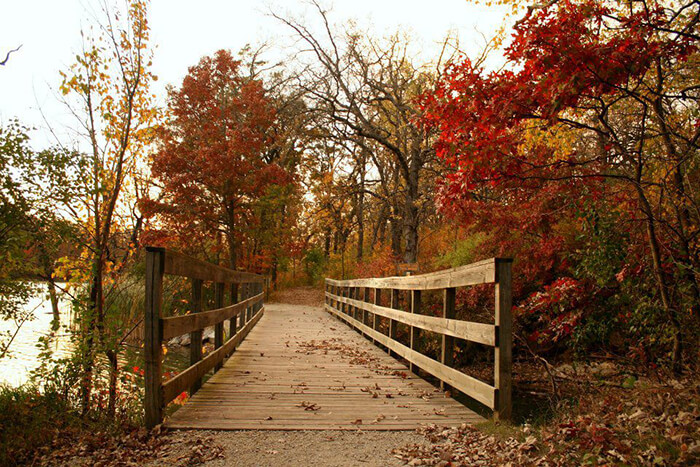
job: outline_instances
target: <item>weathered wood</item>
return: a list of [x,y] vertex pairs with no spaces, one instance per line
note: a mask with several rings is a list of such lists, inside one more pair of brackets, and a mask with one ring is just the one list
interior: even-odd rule
[[[292,430],[413,430],[425,424],[457,427],[464,423],[480,423],[483,419],[457,401],[446,397],[427,382],[408,372],[407,367],[373,346],[360,335],[328,313],[308,307],[295,308],[288,305],[268,305],[264,315],[220,371],[215,374],[204,384],[203,388],[165,422],[167,428]],[[345,347],[350,347],[369,357],[365,363],[353,362],[353,357],[345,351]],[[342,344],[342,348],[324,348],[321,340]],[[314,410],[305,410],[304,403],[315,404]]]
[[[441,363],[449,367],[453,366],[454,340],[453,336],[443,333],[441,345]],[[443,319],[453,319],[455,315],[456,288],[445,288],[443,295]],[[441,389],[448,389],[444,381],[441,381]]]
[[[203,333],[202,328],[192,329],[190,333],[190,365],[194,365],[202,360],[202,342]],[[190,309],[192,315],[196,315],[202,312],[202,295],[203,281],[200,279],[192,279],[191,310]],[[200,379],[194,380],[189,388],[190,394],[194,394],[201,386],[202,380]],[[167,399],[166,404],[170,401]]]
[[[379,332],[375,331],[360,323],[356,323],[363,331],[395,353],[408,361],[416,364],[422,369],[466,394],[490,408],[494,408],[495,402],[496,388],[419,353]],[[326,310],[345,321],[348,322],[353,319],[329,306],[326,306]]]
[[144,346],[145,368],[145,428],[150,429],[161,423],[163,416],[163,409],[165,405],[161,385],[162,361],[162,331],[160,318],[162,307],[162,292],[164,261],[164,254],[159,251],[146,251],[145,313],[144,320],[144,329],[145,341]]
[[[397,289],[392,289],[390,297],[390,309],[397,309],[399,305],[400,297],[400,291]],[[388,337],[393,340],[396,340],[397,330],[396,320],[392,319],[389,319],[388,333]],[[389,355],[396,356],[391,350]]]
[[[372,329],[376,331],[378,330],[379,322],[377,315],[376,308],[381,305],[381,289],[375,288],[374,291],[374,302],[375,308],[372,312],[372,326],[371,324]],[[372,339],[373,343],[376,343],[376,340]]]
[[254,282],[264,282],[265,276],[244,272],[236,271],[212,264],[183,254],[169,249],[154,247],[146,247],[147,251],[161,251],[164,255],[164,273],[206,281],[231,283]]
[[260,319],[264,312],[264,307],[234,336],[229,339],[223,346],[213,351],[206,357],[169,380],[163,384],[163,399],[166,404],[171,401],[189,387],[192,387],[197,381],[201,381],[202,377],[210,370],[223,360],[230,350],[240,343]]
[[259,294],[244,301],[221,308],[187,315],[163,318],[163,339],[167,340],[180,335],[190,332],[203,329],[228,319],[232,319],[234,330],[230,335],[235,334],[235,317],[245,310],[245,308],[255,302],[263,302],[263,294]]
[[511,283],[512,279],[512,260],[499,259],[496,264],[495,309],[495,323],[498,329],[498,342],[495,348],[494,360],[495,364],[494,375],[495,386],[498,388],[496,406],[494,412],[495,419],[510,420],[512,409],[511,395],[512,387],[512,317],[511,313],[512,301]]
[[477,263],[432,273],[412,276],[342,280],[326,279],[330,284],[347,287],[368,287],[388,289],[411,290],[428,290],[455,287],[460,287],[495,282],[495,268],[496,258],[491,258]]
[[[411,313],[415,316],[413,317],[420,315],[421,311],[421,290],[414,290],[410,292],[411,294]],[[410,349],[420,352],[419,346],[420,328],[412,325],[410,327]],[[412,362],[409,366],[410,371],[417,373],[418,369]]]
[[[223,345],[224,339],[224,324],[222,319],[221,321],[215,324],[214,329],[215,333],[214,340],[214,344],[215,350],[219,348]],[[224,304],[224,288],[225,284],[220,282],[215,283],[215,307],[219,309],[223,308]],[[215,371],[218,371],[223,365],[223,360],[215,366]]]
[[[229,338],[234,335],[235,335],[238,329],[238,317],[241,308],[239,308],[239,312],[234,315],[229,317]],[[231,284],[230,291],[231,302],[231,306],[238,304],[239,302],[238,292],[239,288],[239,284]]]
[[[363,302],[366,304],[370,304],[370,290],[371,290],[368,286],[363,289],[364,293],[363,298]],[[363,324],[369,324],[369,315],[370,313],[368,312],[366,307],[362,307],[363,313]]]
[[[437,317],[408,313],[401,310],[397,310],[372,304],[364,304],[361,302],[353,302],[354,305],[361,306],[368,311],[377,316],[385,317],[418,328],[478,343],[491,346],[495,346],[496,342],[496,326],[489,324],[471,322],[453,319],[445,319],[441,317]],[[333,295],[331,295],[331,299],[346,302],[351,300]],[[380,293],[380,288],[376,290]]]

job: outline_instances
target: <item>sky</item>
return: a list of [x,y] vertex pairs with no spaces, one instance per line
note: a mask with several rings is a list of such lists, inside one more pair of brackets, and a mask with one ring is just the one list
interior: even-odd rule
[[[56,97],[56,89],[60,83],[59,70],[68,68],[81,44],[80,31],[90,23],[90,11],[99,10],[99,0],[0,0],[0,15],[3,19],[0,31],[0,62],[8,50],[23,45],[0,70],[0,125],[13,118],[37,129],[32,133],[33,147],[40,149],[54,142],[48,131],[47,121],[55,128],[70,124],[70,116]],[[282,44],[291,44],[289,28],[268,15],[271,10],[286,17],[311,18],[306,0],[152,0],[150,18],[152,40],[156,47],[152,69],[159,78],[154,90],[161,104],[165,104],[166,84],[179,85],[189,66],[197,63],[201,57],[223,48],[236,52],[247,44],[257,44],[266,41],[273,44],[273,53],[282,53]],[[478,53],[484,42],[481,33],[490,38],[503,22],[503,14],[495,9],[475,5],[465,0],[324,0],[320,1],[329,8],[332,23],[343,25],[352,20],[377,36],[388,35],[398,30],[409,32],[416,42],[416,50],[428,59],[438,54],[438,44],[451,29],[459,35],[461,48],[468,53]]]

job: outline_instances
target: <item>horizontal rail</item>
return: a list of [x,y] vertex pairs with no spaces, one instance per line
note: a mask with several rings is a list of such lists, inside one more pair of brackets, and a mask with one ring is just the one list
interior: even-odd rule
[[224,283],[264,283],[267,277],[247,272],[236,271],[206,262],[172,250],[156,247],[146,247],[147,251],[154,252],[160,252],[164,254],[164,274],[168,274],[195,279]]
[[408,347],[379,332],[326,304],[326,310],[345,321],[352,326],[360,330],[365,334],[394,352],[408,361],[417,365],[422,369],[487,406],[492,409],[496,407],[496,388],[481,381],[443,364]]
[[161,320],[163,324],[162,337],[164,341],[190,332],[200,330],[209,327],[236,316],[246,309],[250,305],[263,301],[264,293],[261,293],[255,296],[234,304],[225,307],[204,312],[194,313],[182,316],[168,317]]
[[491,346],[496,346],[497,327],[493,325],[416,314],[377,305],[332,294],[327,292],[326,296],[332,299],[375,314],[406,324],[426,330],[443,334],[474,342]]
[[167,404],[184,391],[188,390],[193,383],[203,377],[207,372],[213,368],[220,362],[242,341],[263,315],[264,311],[264,307],[233,336],[220,347],[212,352],[206,357],[169,380],[162,385],[163,395],[163,403]]
[[349,287],[362,287],[407,290],[427,290],[468,286],[489,283],[497,282],[496,265],[500,258],[492,258],[477,263],[441,271],[413,276],[357,279],[347,280],[340,280],[326,279],[327,283],[334,286]]

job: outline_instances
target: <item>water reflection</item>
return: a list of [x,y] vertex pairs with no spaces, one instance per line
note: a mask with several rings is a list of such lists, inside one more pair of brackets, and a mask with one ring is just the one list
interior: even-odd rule
[[[38,284],[36,296],[30,299],[24,308],[33,313],[33,319],[24,322],[10,345],[8,354],[0,362],[0,383],[15,386],[28,382],[31,371],[39,366],[39,358],[40,350],[37,346],[40,337],[51,335],[51,325],[53,317],[51,303],[49,299],[47,290],[44,284]],[[73,320],[70,301],[66,300],[59,300],[60,326],[50,344],[50,349],[54,354],[56,358],[69,357],[71,350],[69,328]],[[13,334],[18,326],[12,321],[0,321],[0,332],[8,331]],[[64,287],[65,283],[58,286]]]
[[[25,321],[10,346],[8,355],[0,360],[0,384],[16,386],[29,382],[31,372],[40,365],[39,356],[41,352],[38,346],[39,338],[51,335],[53,318],[51,304],[44,284],[39,284],[36,295],[26,304],[25,309],[33,313],[34,319]],[[70,338],[70,331],[73,320],[71,302],[67,299],[59,299],[59,306],[60,325],[50,342],[49,348],[57,359],[71,356],[72,346]],[[188,366],[189,351],[187,347],[170,349],[163,363],[163,371],[180,371]],[[143,368],[142,350],[131,346],[120,353],[120,365],[127,368],[136,367]],[[14,334],[16,328],[14,322],[0,321],[0,332],[9,331]],[[58,284],[62,289],[66,284]]]

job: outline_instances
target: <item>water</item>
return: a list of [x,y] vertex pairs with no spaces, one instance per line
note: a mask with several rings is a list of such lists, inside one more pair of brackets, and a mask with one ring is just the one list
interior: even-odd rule
[[[51,331],[51,323],[53,318],[51,303],[48,297],[48,292],[45,284],[38,284],[37,294],[25,305],[25,309],[32,312],[34,319],[25,321],[10,346],[8,354],[0,360],[0,384],[6,384],[12,386],[18,386],[29,381],[29,377],[32,370],[39,366],[40,349],[36,346],[40,337],[49,335]],[[59,306],[60,326],[50,344],[50,348],[57,358],[69,356],[72,348],[68,331],[72,321],[71,307],[69,300],[59,300]],[[17,327],[13,321],[0,321],[0,331],[14,333]],[[66,284],[57,284],[62,288]]]
[[[25,309],[32,312],[34,319],[27,321],[23,324],[9,348],[8,354],[0,360],[0,383],[15,387],[29,382],[31,373],[40,364],[39,360],[40,350],[37,346],[40,337],[49,336],[52,332],[52,309],[45,284],[38,284],[37,294],[25,305]],[[70,357],[73,348],[70,338],[70,331],[73,320],[71,304],[69,299],[60,299],[59,304],[59,312],[60,326],[50,341],[50,348],[55,358]],[[170,349],[163,364],[164,371],[180,371],[188,366],[189,351],[187,347]],[[143,360],[140,349],[129,349],[120,353],[120,366],[129,368],[134,366],[143,367]],[[0,321],[0,331],[9,331],[13,334],[17,326],[12,322]],[[66,284],[57,284],[62,288]]]

